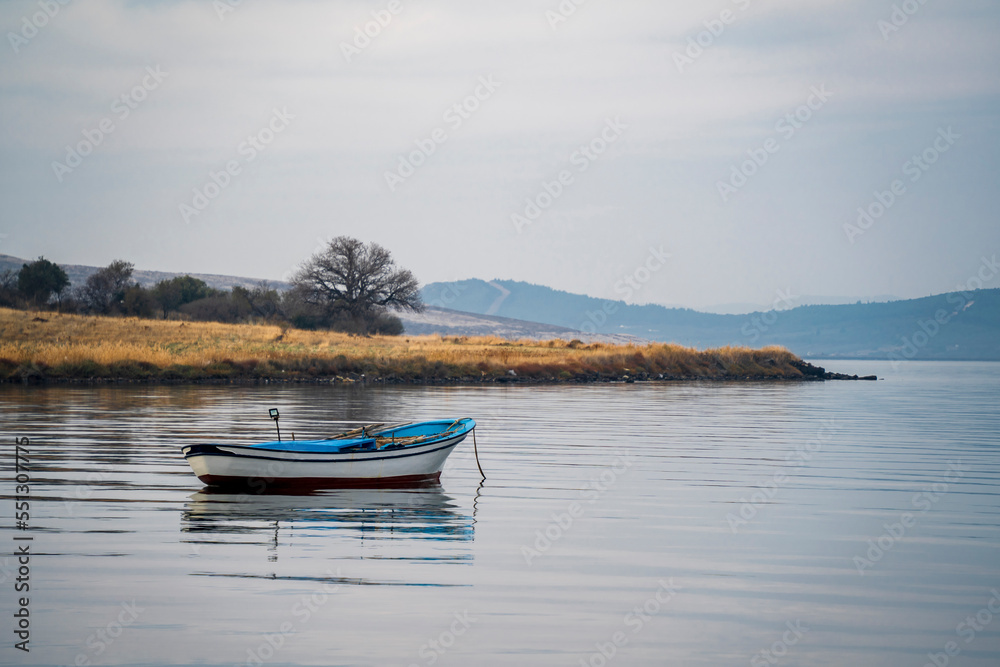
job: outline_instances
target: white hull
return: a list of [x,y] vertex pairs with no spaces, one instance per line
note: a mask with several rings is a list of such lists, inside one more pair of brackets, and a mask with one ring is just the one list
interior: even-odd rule
[[425,444],[396,449],[334,453],[263,450],[254,447],[217,445],[199,448],[185,448],[185,455],[195,474],[207,484],[240,485],[262,490],[267,488],[294,485],[321,486],[387,485],[434,481],[438,479],[448,455],[468,434],[462,433],[453,437]]

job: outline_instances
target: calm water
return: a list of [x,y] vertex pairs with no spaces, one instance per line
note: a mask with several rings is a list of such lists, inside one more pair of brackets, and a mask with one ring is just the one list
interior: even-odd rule
[[[14,551],[14,536],[31,536],[30,653],[16,651],[14,634],[4,629],[2,664],[422,665],[923,665],[931,661],[963,666],[1000,664],[1000,612],[1000,560],[1000,364],[839,362],[825,364],[833,370],[880,374],[886,381],[791,384],[695,384],[462,388],[262,387],[0,387],[4,429],[3,552]],[[248,442],[272,436],[267,408],[280,407],[283,433],[319,437],[356,422],[471,416],[477,419],[480,459],[489,479],[481,484],[469,440],[451,456],[439,487],[391,491],[361,490],[247,498],[206,492],[178,453],[182,444],[200,441]],[[14,531],[13,437],[31,438],[31,529]],[[3,560],[2,610],[10,627],[17,563]]]

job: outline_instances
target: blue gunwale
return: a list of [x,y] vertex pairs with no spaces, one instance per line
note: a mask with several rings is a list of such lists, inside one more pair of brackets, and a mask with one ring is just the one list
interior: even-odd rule
[[265,451],[316,453],[339,453],[346,450],[361,451],[376,451],[376,436],[386,438],[402,438],[418,436],[432,436],[420,442],[391,446],[395,450],[428,445],[443,439],[450,439],[456,436],[468,434],[477,424],[471,417],[457,420],[437,420],[412,423],[393,428],[374,430],[369,437],[331,440],[332,439],[310,440],[282,440],[239,446]]
[[[382,453],[382,455],[364,457],[364,461],[368,462],[419,456],[455,447],[458,443],[452,441],[452,435],[445,441],[420,443],[411,447],[403,447],[393,450],[369,450],[363,453],[370,454]],[[255,460],[273,460],[287,463],[290,459],[270,456],[266,456],[266,452],[275,450],[261,450],[263,454],[250,456],[220,449],[213,445],[195,445],[185,457],[209,455],[216,456],[244,458],[251,458]],[[321,458],[309,458],[308,463],[343,463],[346,459],[342,456],[338,458],[325,459]],[[320,454],[326,454],[330,456],[347,453],[334,451],[314,452]],[[428,447],[432,448],[416,451],[406,451],[407,449]]]

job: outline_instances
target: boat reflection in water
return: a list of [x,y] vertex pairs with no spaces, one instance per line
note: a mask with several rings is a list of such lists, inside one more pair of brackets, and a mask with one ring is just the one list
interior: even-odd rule
[[247,536],[257,537],[250,543],[266,545],[271,552],[269,560],[276,561],[279,552],[301,556],[318,548],[328,553],[333,550],[342,558],[386,558],[409,560],[454,562],[472,559],[471,542],[474,537],[474,520],[471,513],[463,508],[436,483],[411,488],[329,489],[300,494],[256,494],[228,492],[209,487],[192,495],[182,514],[181,531],[190,535],[185,539],[200,551],[199,545],[248,544]]

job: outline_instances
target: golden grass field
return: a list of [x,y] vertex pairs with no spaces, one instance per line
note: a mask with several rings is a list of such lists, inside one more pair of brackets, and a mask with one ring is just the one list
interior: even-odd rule
[[781,346],[758,349],[731,347],[701,351],[672,344],[628,345],[584,344],[579,341],[544,341],[428,336],[361,337],[332,332],[299,330],[264,324],[231,324],[91,316],[0,309],[0,380],[44,379],[61,380],[96,379],[161,380],[260,379],[334,379],[384,381],[484,381],[515,378],[543,381],[561,381],[632,378],[644,379],[733,378],[803,378],[803,374],[791,364],[800,360]]

